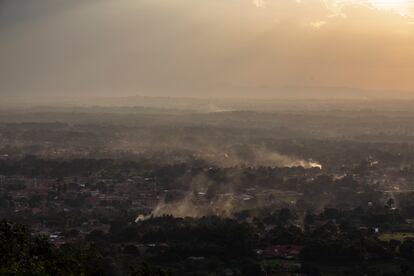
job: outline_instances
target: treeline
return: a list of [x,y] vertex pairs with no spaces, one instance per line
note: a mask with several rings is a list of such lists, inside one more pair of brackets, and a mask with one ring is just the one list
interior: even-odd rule
[[[91,232],[84,238],[73,244],[66,244],[58,248],[49,244],[46,239],[32,234],[29,229],[24,226],[5,221],[0,222],[0,275],[197,275],[208,275],[213,272],[220,276],[228,267],[238,275],[262,275],[261,264],[262,257],[257,254],[257,249],[264,249],[270,246],[280,244],[291,244],[304,247],[299,256],[304,272],[310,275],[320,275],[314,265],[344,266],[361,268],[368,264],[386,262],[401,264],[401,271],[409,275],[413,270],[414,242],[410,240],[399,241],[395,240],[381,241],[373,227],[361,227],[362,221],[375,214],[379,214],[380,210],[373,213],[361,210],[346,211],[327,209],[317,215],[307,214],[303,228],[296,226],[297,215],[293,212],[283,209],[264,216],[255,217],[252,223],[246,223],[235,219],[215,217],[191,218],[175,218],[171,216],[153,217],[138,223],[131,223],[129,218],[120,217],[110,222],[110,228],[108,232],[97,230]],[[399,214],[385,207],[381,213],[395,216],[392,220],[399,219]],[[269,218],[276,215],[274,222]],[[369,273],[366,275],[383,275],[375,274]]]
[[17,160],[0,160],[0,175],[11,176],[18,176],[54,178],[80,176],[92,176],[97,173],[103,172],[110,177],[119,173],[131,171],[140,172],[145,170],[148,166],[153,165],[148,161],[143,159],[139,161],[124,161],[112,159],[72,159],[68,160],[64,159],[44,159],[33,156],[25,156],[24,158]]
[[34,235],[26,226],[3,220],[0,223],[0,275],[20,275],[43,276],[72,276],[105,275],[158,276],[167,276],[171,274],[167,271],[148,264],[144,262],[139,262],[128,267],[123,271],[115,271],[104,255],[92,245],[72,244],[63,245],[61,248],[57,248],[50,244],[45,237]]

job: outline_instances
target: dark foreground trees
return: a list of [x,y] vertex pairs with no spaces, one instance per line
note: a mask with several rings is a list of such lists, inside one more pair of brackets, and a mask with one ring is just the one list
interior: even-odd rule
[[84,275],[84,271],[78,261],[64,254],[49,244],[47,240],[41,237],[32,236],[29,230],[24,226],[16,224],[3,220],[0,224],[0,275]]

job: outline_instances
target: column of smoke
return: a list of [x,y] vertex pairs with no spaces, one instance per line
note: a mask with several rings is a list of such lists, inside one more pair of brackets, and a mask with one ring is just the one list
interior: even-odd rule
[[[226,168],[230,167],[243,166],[258,167],[262,166],[277,167],[295,167],[300,166],[306,168],[322,168],[321,164],[315,161],[282,154],[263,145],[251,144],[237,144],[237,141],[228,141],[223,138],[211,139],[200,135],[180,136],[171,135],[168,140],[158,141],[153,137],[154,133],[140,133],[140,139],[134,139],[134,135],[121,138],[117,141],[112,141],[111,148],[113,149],[139,153],[143,155],[150,155],[155,153],[166,154],[173,152],[178,152],[188,156],[179,156],[184,160],[189,160],[188,157],[206,161],[212,166],[222,167]],[[166,156],[165,160],[167,163],[172,156]],[[191,138],[191,144],[185,139]]]
[[206,150],[200,151],[199,156],[214,166],[221,167],[235,167],[239,166],[258,167],[302,167],[307,169],[312,168],[318,168],[322,169],[322,165],[313,160],[307,160],[278,153],[269,149],[264,146],[256,145],[252,146],[244,146],[242,150],[238,150],[233,148],[227,149],[210,148]]
[[[208,190],[214,183],[209,179],[205,173],[201,173],[191,179],[190,189],[182,199],[172,202],[167,202],[163,200],[157,205],[149,216],[144,216],[142,215],[138,216],[137,221],[144,220],[152,216],[172,215],[175,217],[197,217],[217,215],[220,216],[230,216],[236,206],[233,203],[231,196],[222,196],[225,195],[231,195],[233,191],[233,186],[237,181],[237,177],[232,178],[233,182],[228,184],[224,187],[227,193],[220,195],[216,195],[212,198],[202,203],[197,199],[199,193],[205,196]],[[183,181],[187,181],[185,178]]]
[[[190,180],[190,189],[182,199],[174,202],[169,202],[161,201],[148,217],[153,216],[172,215],[176,217],[198,217],[214,215],[223,216],[231,216],[235,211],[240,211],[240,207],[233,198],[234,194],[235,188],[240,182],[241,166],[246,166],[257,167],[261,166],[276,167],[296,167],[300,166],[306,168],[322,168],[322,165],[312,160],[305,160],[288,156],[272,151],[267,150],[263,147],[255,147],[249,149],[248,156],[244,158],[234,152],[229,153],[212,149],[209,149],[208,153],[204,153],[203,157],[211,164],[217,167],[227,167],[240,168],[232,171],[238,172],[231,175],[227,175],[228,183],[223,184],[222,192],[214,195],[212,199],[207,202],[201,203],[197,198],[198,192],[205,193],[213,183],[203,172]],[[266,202],[258,202],[257,207],[266,205]],[[138,221],[148,218],[142,215],[137,218]],[[186,178],[181,181],[188,181]]]

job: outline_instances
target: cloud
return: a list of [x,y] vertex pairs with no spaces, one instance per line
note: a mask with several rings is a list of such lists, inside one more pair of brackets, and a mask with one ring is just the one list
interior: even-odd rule
[[[360,7],[367,8],[379,11],[389,11],[399,15],[404,16],[408,18],[414,16],[414,0],[319,0],[315,1],[311,0],[287,0],[301,4],[311,3],[314,5],[322,4],[335,15],[339,15],[346,16],[347,12],[345,11],[350,7]],[[253,0],[253,4],[257,7],[264,7],[268,4],[275,4],[281,1],[269,0]]]
[[261,8],[266,7],[266,0],[253,0],[253,3],[256,7]]
[[319,29],[325,25],[326,24],[328,23],[326,21],[322,21],[322,20],[320,21],[314,21],[310,23],[310,25],[312,28]]
[[414,16],[414,1],[410,0],[323,0],[327,8],[331,9],[334,13],[343,15],[347,14],[343,11],[346,9],[353,6],[359,6],[381,11],[390,11],[400,15],[409,17]]

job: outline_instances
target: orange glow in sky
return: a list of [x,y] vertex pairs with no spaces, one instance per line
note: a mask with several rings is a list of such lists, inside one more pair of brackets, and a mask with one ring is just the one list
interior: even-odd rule
[[414,0],[325,0],[326,5],[331,8],[337,11],[345,7],[356,5],[362,5],[381,10],[386,10],[393,11],[403,16],[407,16],[414,15]]
[[349,91],[375,91],[376,95],[410,95],[414,96],[414,0],[167,0],[140,0],[60,1],[52,0],[0,1],[3,5],[0,20],[0,92],[10,95],[49,94],[112,94],[135,95],[140,93],[150,95],[219,95],[232,96],[247,95],[272,96],[276,93],[285,93],[286,88],[335,91],[334,95],[344,95]]

